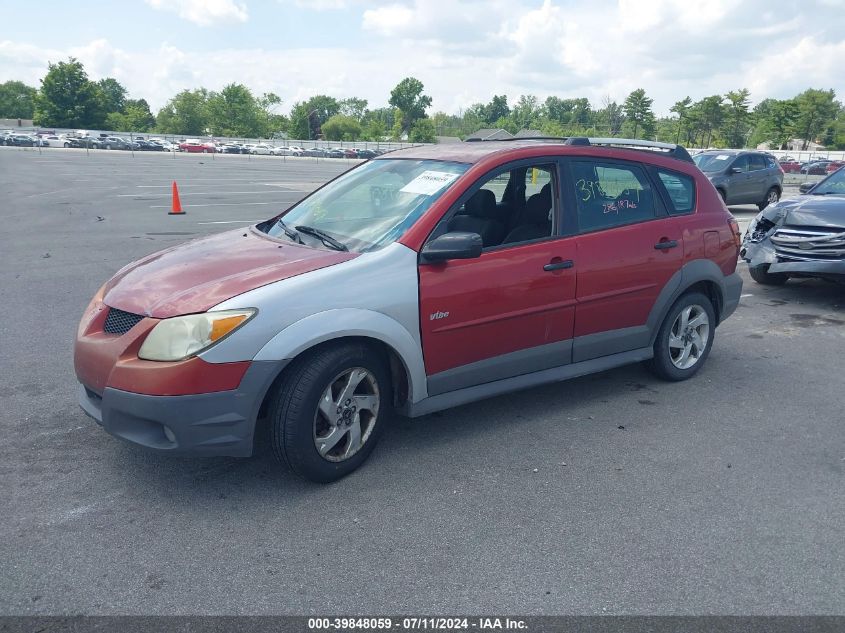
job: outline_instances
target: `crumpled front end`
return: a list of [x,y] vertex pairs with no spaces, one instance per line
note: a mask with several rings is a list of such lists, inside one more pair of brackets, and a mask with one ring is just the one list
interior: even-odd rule
[[764,210],[750,223],[744,235],[740,255],[752,269],[763,268],[770,274],[782,273],[798,277],[821,277],[845,283],[845,227],[833,226],[828,223],[810,219],[810,223],[794,222],[788,207],[777,205]]

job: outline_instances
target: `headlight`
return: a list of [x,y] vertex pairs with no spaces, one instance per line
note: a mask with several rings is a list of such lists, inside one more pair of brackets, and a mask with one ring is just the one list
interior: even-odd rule
[[139,358],[156,361],[175,361],[184,359],[210,347],[243,325],[257,312],[254,308],[240,310],[230,310],[169,318],[158,323],[147,336],[138,353]]

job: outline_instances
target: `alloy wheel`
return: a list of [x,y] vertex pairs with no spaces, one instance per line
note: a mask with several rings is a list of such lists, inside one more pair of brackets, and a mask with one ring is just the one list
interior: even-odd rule
[[670,358],[674,366],[680,369],[688,369],[694,366],[699,361],[706,350],[710,335],[710,327],[708,315],[704,308],[696,303],[685,307],[678,315],[673,324],[669,334],[669,350]]
[[367,441],[372,433],[378,414],[380,399],[378,383],[374,375],[362,367],[355,367],[344,371],[329,383],[321,396],[315,416],[313,438],[318,453],[326,460],[336,462],[344,461],[356,454]]

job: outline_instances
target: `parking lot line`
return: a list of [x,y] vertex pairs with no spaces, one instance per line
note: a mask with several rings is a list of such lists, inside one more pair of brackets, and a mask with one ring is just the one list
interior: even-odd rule
[[[209,194],[220,195],[238,195],[242,194],[257,195],[264,195],[268,194],[277,195],[288,191],[268,190],[261,191],[238,191],[188,192],[180,195],[184,196],[200,196]],[[123,197],[134,198],[143,196],[144,198],[155,197],[170,197],[171,193],[154,194],[140,193],[132,194],[118,194],[114,197]],[[293,193],[308,193],[304,190],[287,190]]]
[[245,219],[243,220],[237,220],[215,221],[211,221],[197,222],[197,224],[202,225],[211,225],[234,224],[238,224],[245,223],[250,224],[262,221],[264,220]]
[[[280,204],[278,205],[290,204],[290,200],[286,201],[256,202],[221,203],[196,204],[186,205],[182,205],[183,208],[196,207],[234,206],[250,206],[267,205]],[[171,205],[152,205],[148,208],[155,209],[167,209],[171,208]]]

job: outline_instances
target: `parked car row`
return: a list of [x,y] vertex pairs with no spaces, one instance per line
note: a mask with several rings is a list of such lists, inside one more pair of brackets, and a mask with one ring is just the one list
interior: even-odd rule
[[779,163],[782,170],[786,173],[796,173],[812,175],[826,175],[832,173],[845,165],[845,160],[837,160],[813,158],[807,161],[802,162],[797,160],[790,156],[784,156],[779,159]]
[[275,156],[300,156],[326,158],[370,159],[383,154],[388,150],[353,148],[320,147],[304,148],[300,146],[277,146],[266,143],[239,143],[235,142],[217,143],[212,141],[193,138],[185,139],[177,143],[155,138],[134,137],[130,138],[102,134],[98,137],[79,134],[38,134],[16,133],[11,130],[1,130],[0,135],[0,145],[53,147],[145,151],[177,151],[193,153],[249,154]]
[[272,156],[300,156],[324,158],[372,159],[388,150],[376,150],[356,148],[313,147],[305,149],[299,146],[275,146],[268,143],[257,143],[253,144],[233,142],[218,144],[191,139],[180,144],[181,151],[212,153],[265,155]]

